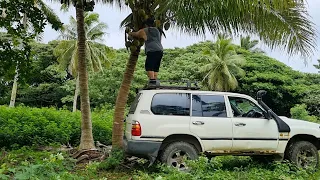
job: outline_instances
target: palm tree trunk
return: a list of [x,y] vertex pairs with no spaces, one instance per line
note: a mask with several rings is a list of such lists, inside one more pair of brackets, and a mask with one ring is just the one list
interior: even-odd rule
[[13,82],[11,97],[9,107],[14,107],[15,105],[17,91],[18,83],[18,79],[19,75],[18,70],[18,64],[16,67],[15,73],[16,73],[14,77],[14,84]]
[[[11,97],[9,107],[14,107],[15,105],[16,97],[17,93],[18,83],[19,72],[18,61],[17,63],[15,73],[13,86],[12,89]],[[23,16],[22,22],[23,22],[24,29],[27,29],[27,17],[25,13]],[[5,12],[3,12],[2,16],[6,16]],[[22,49],[22,44],[19,45],[20,49]]]
[[74,97],[73,104],[73,112],[76,112],[77,108],[77,101],[79,93],[79,75],[78,73],[76,80],[76,84]]
[[115,108],[113,125],[112,136],[112,143],[114,149],[114,147],[118,148],[122,148],[123,142],[123,129],[125,108],[127,101],[131,84],[133,77],[134,73],[141,47],[138,47],[136,51],[135,52],[131,52],[129,60],[127,64],[123,79],[120,87],[116,102]]
[[[80,147],[78,147],[82,150],[89,149],[95,149],[92,131],[92,127],[90,107],[89,97],[88,78],[87,68],[85,60],[86,55],[85,44],[86,41],[84,23],[84,11],[82,5],[77,5],[76,10],[77,25],[78,41],[78,68],[79,80],[80,90],[81,112],[81,134]],[[78,1],[78,3],[81,2],[82,1]]]

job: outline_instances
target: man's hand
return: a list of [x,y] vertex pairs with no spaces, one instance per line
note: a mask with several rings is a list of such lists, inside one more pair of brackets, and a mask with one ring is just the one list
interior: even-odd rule
[[145,32],[144,33],[144,29],[141,29],[137,32],[130,32],[128,33],[129,35],[139,39],[142,39],[147,40],[147,36]]

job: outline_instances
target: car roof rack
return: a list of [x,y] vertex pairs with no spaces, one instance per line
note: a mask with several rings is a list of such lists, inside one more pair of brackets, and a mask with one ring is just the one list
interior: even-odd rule
[[[197,81],[181,80],[182,81],[165,80],[159,81],[161,80],[157,80],[156,84],[154,85],[147,84],[143,89],[143,90],[147,90],[164,89],[182,90],[199,90],[200,88]],[[180,84],[185,84],[185,86],[184,86]],[[166,85],[161,85],[164,84]]]

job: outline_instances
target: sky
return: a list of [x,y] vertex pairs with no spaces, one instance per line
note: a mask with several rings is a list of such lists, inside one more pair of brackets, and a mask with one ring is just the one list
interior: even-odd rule
[[[320,5],[320,0],[307,0],[307,7],[311,20],[315,25],[318,32],[316,51],[315,51],[313,56],[305,62],[305,61],[298,56],[288,56],[284,50],[280,49],[274,49],[272,50],[262,43],[260,43],[257,47],[265,51],[267,55],[276,59],[286,64],[294,69],[303,72],[316,73],[319,71],[312,65],[317,63],[317,59],[320,58],[320,34],[319,36],[320,28],[320,13],[319,9]],[[121,11],[116,7],[109,5],[104,5],[96,4],[95,7],[94,12],[100,14],[100,21],[104,22],[108,25],[107,34],[104,38],[104,42],[103,43],[115,49],[124,48],[124,30],[119,28],[120,22],[131,12],[127,9],[122,9]],[[173,48],[178,47],[182,48],[202,41],[211,40],[215,38],[208,33],[205,37],[201,37],[191,36],[182,33],[177,30],[173,29],[169,29],[169,31],[166,31],[167,38],[164,38],[162,41],[164,48]],[[75,16],[75,8],[70,8],[69,12],[60,12],[60,3],[54,3],[51,1],[46,0],[47,4],[51,7],[60,18],[63,23],[68,24],[70,15]],[[42,41],[45,43],[58,38],[59,33],[53,30],[50,26],[46,26],[43,37]],[[236,39],[235,43],[239,43]]]

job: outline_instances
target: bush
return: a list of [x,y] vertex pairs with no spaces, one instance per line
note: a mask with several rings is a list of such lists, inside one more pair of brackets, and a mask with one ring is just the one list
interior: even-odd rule
[[297,105],[290,109],[290,113],[292,118],[297,119],[304,120],[312,122],[316,122],[318,121],[316,116],[310,116],[308,111],[306,110],[307,108],[308,107],[304,104],[300,104],[298,105]]
[[216,157],[210,160],[205,157],[201,157],[195,161],[190,161],[186,164],[190,169],[187,173],[179,171],[176,169],[165,166],[165,165],[158,167],[158,170],[154,172],[149,172],[151,170],[137,171],[133,179],[144,180],[154,179],[159,180],[199,180],[197,179],[210,180],[212,179],[217,180],[232,180],[236,179],[242,180],[246,180],[248,179],[253,180],[257,179],[258,180],[264,179],[265,180],[269,180],[300,179],[319,179],[319,172],[315,173],[312,171],[308,171],[296,168],[296,167],[289,163],[284,162],[284,163],[277,162],[266,164],[261,164],[253,161],[248,157],[242,157],[222,156],[220,157]]
[[[74,145],[79,145],[81,131],[80,126],[81,119],[80,112],[75,113],[65,110],[57,110],[53,108],[37,108],[21,107],[11,108],[0,106],[0,147],[5,147],[9,148],[25,146],[39,146],[48,145],[52,143],[58,143],[65,144],[68,142]],[[110,144],[111,135],[112,115],[112,111],[101,111],[92,113],[93,132],[94,139],[105,144]]]
[[27,148],[23,148],[18,150],[10,152],[0,160],[1,165],[0,168],[0,179],[14,179],[18,180],[35,179],[68,179],[72,180],[79,179],[86,179],[83,177],[79,177],[76,175],[70,173],[75,167],[75,160],[67,157],[61,153],[56,153],[33,151]]

